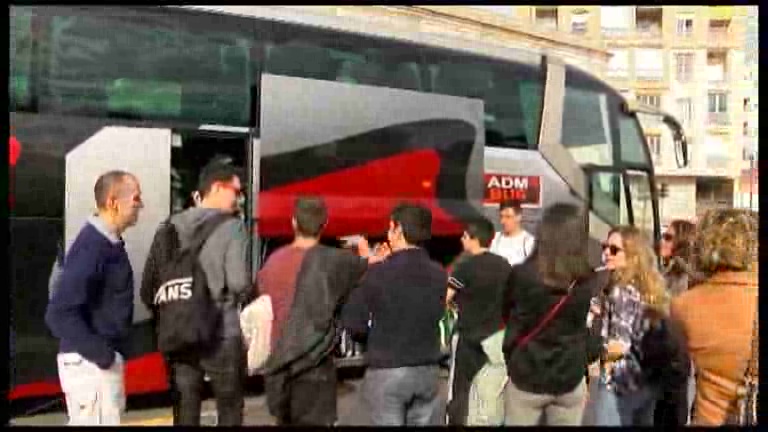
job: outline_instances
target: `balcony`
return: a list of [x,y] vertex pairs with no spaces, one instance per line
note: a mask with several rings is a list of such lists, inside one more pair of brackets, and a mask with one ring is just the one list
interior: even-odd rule
[[635,76],[637,81],[656,82],[662,82],[664,79],[664,73],[662,69],[654,68],[637,68],[635,71]]
[[558,11],[556,7],[535,7],[535,26],[538,30],[548,32],[557,31],[558,25]]
[[728,79],[728,74],[720,77],[715,77],[708,79],[708,88],[711,90],[728,91],[731,86]]
[[541,20],[537,19],[535,23],[535,29],[542,32],[556,32],[558,29],[557,20]]
[[726,171],[726,172],[733,168],[733,158],[729,157],[717,156],[711,156],[706,158],[705,165],[705,169],[709,171],[721,172]]
[[638,26],[635,33],[637,37],[644,40],[655,39],[659,39],[662,35],[662,31],[660,26],[654,26],[644,27]]
[[707,40],[708,46],[718,48],[732,48],[736,46],[734,39],[731,32],[726,28],[716,28],[710,27],[707,36]]
[[728,112],[709,112],[707,119],[708,125],[718,127],[727,127],[731,125],[730,116]]
[[650,39],[661,38],[663,17],[663,9],[659,6],[637,6],[635,11],[636,21],[635,19],[636,34],[639,38],[646,39]]
[[601,32],[604,37],[609,38],[625,38],[631,35],[629,28],[625,27],[614,27],[616,28],[608,27],[601,27]]
[[628,79],[629,77],[629,72],[628,68],[616,68],[610,69],[610,68],[606,70],[606,76],[607,78],[616,79]]

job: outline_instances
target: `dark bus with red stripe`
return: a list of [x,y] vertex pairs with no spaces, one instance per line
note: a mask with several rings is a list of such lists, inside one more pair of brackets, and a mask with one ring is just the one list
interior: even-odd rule
[[[290,208],[299,194],[321,195],[329,206],[328,240],[357,233],[380,239],[386,231],[389,211],[401,200],[420,202],[432,209],[434,237],[427,246],[434,257],[448,264],[459,251],[463,221],[483,215],[496,219],[498,199],[511,196],[523,199],[525,224],[531,230],[542,208],[556,201],[581,202],[591,209],[585,221],[597,245],[611,225],[633,223],[659,238],[658,204],[652,164],[634,108],[606,83],[551,56],[516,49],[490,48],[483,53],[422,34],[418,42],[351,31],[311,18],[272,17],[269,7],[239,7],[237,14],[211,8],[185,7],[11,6],[10,11],[10,139],[18,148],[12,165],[10,234],[11,304],[11,400],[59,395],[56,360],[58,344],[44,324],[50,270],[58,253],[65,250],[94,209],[92,187],[97,176],[110,168],[133,171],[141,181],[146,206],[137,225],[124,236],[139,287],[145,256],[158,223],[188,206],[200,167],[215,157],[227,158],[247,171],[246,221],[252,232],[252,266],[255,271],[268,253],[291,237]],[[137,300],[126,369],[126,391],[130,395],[165,391],[167,385],[163,363],[154,346],[148,311]],[[685,141],[677,122],[665,114],[661,114],[685,160]]]

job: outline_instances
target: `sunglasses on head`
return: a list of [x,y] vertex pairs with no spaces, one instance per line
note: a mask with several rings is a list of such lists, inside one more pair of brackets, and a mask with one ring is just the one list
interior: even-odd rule
[[668,233],[664,233],[662,236],[662,239],[665,241],[670,242],[674,240],[674,236],[673,235]]
[[605,250],[609,250],[610,255],[614,256],[616,255],[623,250],[623,249],[617,246],[605,243],[602,244],[602,249]]

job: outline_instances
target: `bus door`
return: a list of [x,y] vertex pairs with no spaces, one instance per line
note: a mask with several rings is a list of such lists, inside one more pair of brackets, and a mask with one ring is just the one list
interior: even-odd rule
[[[374,242],[386,238],[390,213],[400,201],[421,203],[432,210],[432,239],[427,247],[434,259],[443,259],[446,265],[450,254],[457,255],[461,250],[460,238],[465,222],[481,214],[484,131],[483,125],[484,103],[479,100],[367,85],[263,74],[261,78],[260,123],[260,200],[258,204],[259,235],[266,243],[264,254],[292,236],[291,217],[294,200],[301,195],[321,196],[327,205],[329,220],[324,232],[328,243],[341,236],[365,234]],[[364,348],[353,342],[341,328],[335,354],[338,367],[362,365]]]
[[484,131],[483,122],[484,108],[481,100],[382,87],[268,74],[261,76],[260,109],[260,170],[259,235],[268,239],[289,238],[293,235],[290,219],[294,198],[307,194],[323,197],[328,207],[329,221],[324,233],[330,238],[360,234],[383,239],[388,228],[389,215],[397,203],[404,200],[420,203],[430,208],[433,214],[433,241],[449,238],[460,248],[459,238],[463,230],[463,222],[481,214]]
[[111,126],[105,126],[66,154],[65,170],[66,174],[65,187],[64,235],[67,251],[87,219],[95,211],[93,187],[98,177],[105,172],[118,169],[130,172],[137,176],[141,185],[144,208],[140,213],[138,224],[124,233],[125,245],[134,273],[134,322],[147,321],[149,313],[143,305],[138,295],[145,261],[155,232],[159,224],[169,216],[171,165],[171,149],[173,134],[172,129]]
[[[251,128],[222,125],[202,125],[197,128],[180,128],[174,130],[171,153],[171,197],[169,209],[173,214],[194,205],[193,194],[197,190],[200,173],[205,166],[212,162],[230,164],[241,170],[243,193],[243,200],[238,204],[248,232],[255,233],[255,218],[254,209],[257,209],[258,195],[254,191],[258,190],[259,142]],[[257,259],[259,255],[251,252],[252,248],[249,248],[249,264],[254,268],[258,267]],[[249,238],[255,248],[258,243],[256,236],[252,234]]]

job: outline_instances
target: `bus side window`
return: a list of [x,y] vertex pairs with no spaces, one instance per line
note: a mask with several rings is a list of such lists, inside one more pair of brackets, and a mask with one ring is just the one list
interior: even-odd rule
[[281,23],[270,23],[270,32],[264,32],[264,37],[267,41],[267,53],[266,72],[272,74],[338,82],[422,91],[420,64],[420,52],[418,48],[395,42],[389,42],[349,34],[340,39],[338,33],[315,28],[300,28],[293,25]]
[[111,9],[107,12],[97,7],[53,8],[45,12],[50,14],[50,46],[47,59],[39,59],[45,64],[50,64],[41,77],[46,94],[41,94],[41,110],[93,116],[139,119],[176,119],[205,123],[247,126],[250,119],[250,89],[256,78],[256,60],[251,55],[256,42],[240,17],[222,17],[216,20],[192,15],[175,20],[160,12]]
[[620,153],[622,162],[643,165],[650,165],[646,151],[647,144],[646,143],[638,122],[634,117],[624,114],[619,114],[619,120],[620,146],[621,150]]
[[655,239],[654,230],[654,216],[650,183],[648,174],[642,171],[628,170],[627,176],[630,192],[630,205],[632,206],[634,221],[634,225],[644,233],[650,241]]
[[18,107],[22,109],[28,107],[31,101],[30,79],[32,56],[32,37],[31,26],[32,16],[31,12],[22,7],[11,6],[10,11],[10,63],[9,86],[9,103],[11,112],[15,112]]
[[613,166],[613,143],[611,138],[608,114],[608,103],[605,93],[592,90],[583,89],[569,85],[567,77],[562,120],[562,141],[563,145],[580,165],[589,164]]
[[606,222],[610,225],[617,225],[628,223],[627,216],[626,201],[624,197],[622,175],[618,172],[598,172],[593,173],[591,179],[591,204],[592,210]]
[[436,93],[462,97],[482,99],[485,104],[486,145],[493,147],[532,149],[537,143],[542,101],[541,90],[543,85],[540,67],[514,62],[497,62],[433,50],[426,53],[430,74],[432,91]]

